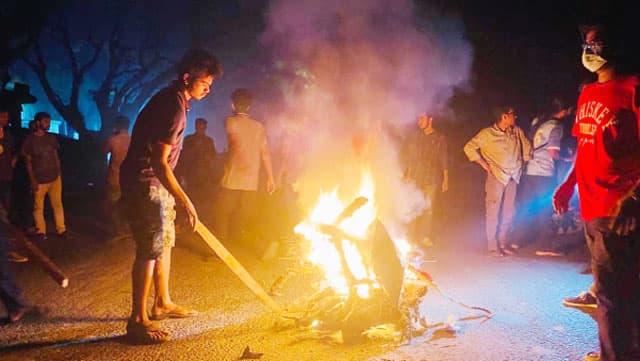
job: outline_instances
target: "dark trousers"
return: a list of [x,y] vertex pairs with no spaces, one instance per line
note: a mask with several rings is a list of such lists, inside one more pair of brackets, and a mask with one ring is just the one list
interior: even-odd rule
[[26,302],[24,298],[21,290],[16,283],[7,254],[9,250],[9,246],[7,241],[8,237],[5,227],[0,228],[0,300],[4,305],[8,313],[14,312],[26,306]]
[[214,233],[222,242],[240,241],[243,233],[250,238],[257,238],[258,229],[259,229],[256,219],[258,204],[257,200],[258,192],[254,191],[234,190],[220,187],[214,199],[213,224]]
[[421,187],[426,203],[426,207],[420,215],[413,221],[411,233],[412,240],[417,243],[423,243],[427,238],[433,242],[433,208],[435,200],[437,185],[426,185]]
[[525,175],[520,183],[518,207],[517,217],[518,221],[518,234],[517,238],[519,244],[524,245],[537,240],[538,237],[544,243],[543,248],[550,246],[552,240],[550,236],[555,233],[552,220],[553,211],[551,198],[556,182],[555,177],[550,177],[530,175]]
[[640,360],[640,232],[637,230],[629,236],[619,236],[609,230],[610,218],[598,218],[586,223],[585,228],[585,234],[591,254],[591,261],[598,305],[596,318],[598,323],[601,352],[601,361],[621,361]]

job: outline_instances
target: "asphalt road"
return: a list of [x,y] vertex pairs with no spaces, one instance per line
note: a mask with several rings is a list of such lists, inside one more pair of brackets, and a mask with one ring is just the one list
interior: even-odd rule
[[[467,232],[465,240],[437,246],[433,251],[437,261],[423,265],[448,295],[466,304],[484,307],[494,312],[489,320],[458,321],[451,330],[436,326],[421,336],[400,344],[389,342],[368,342],[351,345],[337,344],[313,338],[297,329],[276,329],[279,317],[262,304],[229,270],[220,260],[183,247],[177,247],[174,252],[171,284],[174,301],[200,310],[199,315],[189,319],[161,321],[173,334],[173,340],[162,345],[131,346],[122,338],[130,307],[130,269],[133,259],[133,241],[127,238],[106,242],[98,240],[99,228],[84,225],[74,229],[72,240],[66,241],[51,238],[45,248],[70,276],[70,287],[61,289],[33,263],[16,264],[16,272],[29,300],[43,310],[44,315],[0,328],[0,360],[237,360],[247,345],[254,351],[263,353],[261,360],[295,361],[348,360],[416,360],[494,361],[499,360],[582,360],[587,351],[597,350],[597,327],[590,314],[561,306],[562,297],[575,295],[586,289],[592,276],[579,274],[584,265],[578,258],[536,258],[530,249],[515,257],[495,258],[482,254],[480,232]],[[460,319],[474,312],[446,300],[430,289],[420,308],[432,326],[451,318]],[[240,260],[260,284],[269,285],[290,266],[290,261],[278,259],[261,261],[236,250]],[[283,294],[275,299],[285,306],[310,295],[319,276],[314,273],[294,276],[284,284]],[[75,224],[80,225],[82,220],[76,217]]]

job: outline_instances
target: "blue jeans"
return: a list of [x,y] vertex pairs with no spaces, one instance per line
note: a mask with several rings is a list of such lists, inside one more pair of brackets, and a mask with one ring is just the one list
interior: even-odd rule
[[610,218],[598,218],[585,223],[585,234],[591,254],[591,261],[595,284],[596,295],[598,306],[596,319],[598,324],[601,353],[601,360],[605,361],[640,360],[640,239],[640,232],[637,230],[629,236],[619,236],[609,230]]

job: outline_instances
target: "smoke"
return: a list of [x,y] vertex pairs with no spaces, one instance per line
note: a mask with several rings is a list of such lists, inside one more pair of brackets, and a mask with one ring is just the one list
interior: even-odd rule
[[272,0],[266,16],[266,29],[260,40],[275,62],[273,70],[293,74],[290,80],[279,84],[283,99],[269,126],[273,135],[290,143],[290,153],[297,156],[299,193],[302,206],[306,208],[315,203],[319,190],[328,191],[340,183],[340,192],[348,197],[358,184],[361,164],[368,162],[374,173],[377,187],[376,202],[380,216],[388,228],[411,220],[426,204],[420,192],[412,185],[402,180],[402,168],[399,157],[401,130],[416,124],[417,115],[424,112],[432,114],[444,111],[455,87],[466,87],[472,61],[472,48],[463,37],[463,28],[459,20],[436,13],[418,18],[410,0],[324,0],[320,1]]

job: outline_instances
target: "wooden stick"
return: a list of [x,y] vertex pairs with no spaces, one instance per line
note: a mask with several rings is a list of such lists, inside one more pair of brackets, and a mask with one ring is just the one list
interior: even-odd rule
[[6,216],[6,212],[4,210],[0,210],[0,221],[4,224],[11,234],[13,234],[18,242],[27,250],[38,265],[40,265],[47,274],[52,277],[54,281],[64,288],[68,287],[69,283],[69,279],[53,261],[33,243],[25,236],[23,232],[9,222]]
[[224,246],[199,220],[196,226],[196,231],[213,251],[219,256],[222,260],[241,280],[255,295],[257,295],[264,304],[270,307],[277,312],[282,312],[283,310],[264,290],[246,270],[228,250]]

